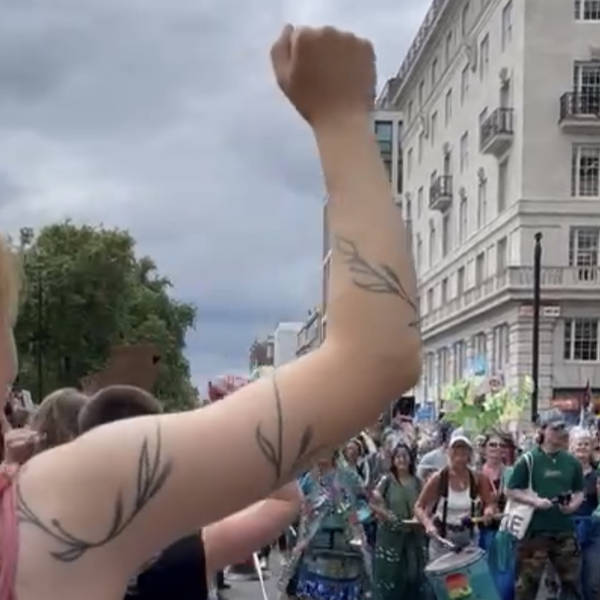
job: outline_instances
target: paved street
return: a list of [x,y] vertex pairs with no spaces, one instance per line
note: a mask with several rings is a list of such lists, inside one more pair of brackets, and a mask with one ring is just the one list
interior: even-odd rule
[[[232,582],[232,589],[223,596],[227,600],[263,600],[260,587],[260,583],[257,581],[252,581],[248,582]],[[274,579],[265,582],[268,598],[268,600],[277,600],[278,596]]]

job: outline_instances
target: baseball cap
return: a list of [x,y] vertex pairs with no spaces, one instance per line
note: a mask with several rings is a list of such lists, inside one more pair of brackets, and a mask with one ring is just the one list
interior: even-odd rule
[[451,448],[457,445],[461,444],[465,445],[471,449],[473,448],[472,442],[463,432],[457,431],[452,435],[450,439],[449,446]]
[[553,409],[544,413],[540,415],[539,422],[540,427],[544,428],[549,427],[553,429],[557,429],[566,427],[566,423],[564,415],[557,409]]

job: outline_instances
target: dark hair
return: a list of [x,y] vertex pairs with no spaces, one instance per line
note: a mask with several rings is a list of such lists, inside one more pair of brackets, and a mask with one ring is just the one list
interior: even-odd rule
[[413,476],[415,475],[415,456],[409,446],[402,442],[400,442],[394,446],[390,456],[391,462],[390,470],[396,478],[398,477],[397,470],[395,466],[394,461],[398,453],[402,450],[406,452],[409,458],[409,463],[408,470],[410,475]]
[[79,414],[79,433],[83,433],[101,425],[128,418],[158,414],[162,412],[162,407],[154,396],[140,388],[123,385],[114,385],[102,389],[93,396]]
[[66,443],[78,436],[78,419],[81,411],[88,401],[88,397],[73,388],[64,388],[55,391],[45,397],[35,413],[31,418],[31,428],[41,434],[40,450],[46,450]]

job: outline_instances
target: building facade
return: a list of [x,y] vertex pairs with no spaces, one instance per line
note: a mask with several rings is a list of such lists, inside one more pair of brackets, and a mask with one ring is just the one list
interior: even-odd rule
[[322,323],[321,308],[317,308],[310,312],[307,320],[303,325],[297,336],[297,346],[296,355],[299,357],[309,353],[319,347],[322,341],[322,330],[321,332]]
[[274,337],[270,334],[266,339],[254,341],[250,349],[249,356],[249,372],[251,373],[257,368],[265,366],[273,366],[274,362],[274,346],[275,342]]
[[[402,132],[402,116],[400,112],[391,108],[382,108],[375,111],[373,115],[373,128],[380,152],[390,180],[393,196],[393,201],[404,214],[408,224],[410,220],[410,201],[407,206],[403,206],[403,158],[401,146]],[[327,328],[327,309],[329,297],[329,279],[331,259],[331,239],[328,221],[328,203],[326,198],[323,210],[323,231],[322,304],[321,335],[322,339],[326,338]],[[390,83],[385,89],[391,89]]]
[[440,402],[445,385],[473,371],[502,377],[508,385],[516,385],[520,377],[531,373],[534,235],[543,233],[542,308],[540,339],[540,407],[553,402],[574,408],[589,382],[591,389],[600,392],[600,268],[598,264],[600,230],[600,3],[593,0],[435,0],[399,71],[380,99],[381,107],[401,111],[404,117],[402,144],[404,201],[410,208],[413,250],[418,276],[424,350],[423,377],[417,393],[418,402]]

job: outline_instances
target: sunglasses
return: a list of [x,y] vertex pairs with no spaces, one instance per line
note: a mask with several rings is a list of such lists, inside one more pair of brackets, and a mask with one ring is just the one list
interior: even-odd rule
[[490,448],[496,449],[499,448],[506,448],[510,447],[508,445],[504,443],[492,442],[488,442],[487,447]]
[[563,431],[566,427],[567,426],[563,423],[558,423],[550,425],[550,429],[551,429],[554,431]]

